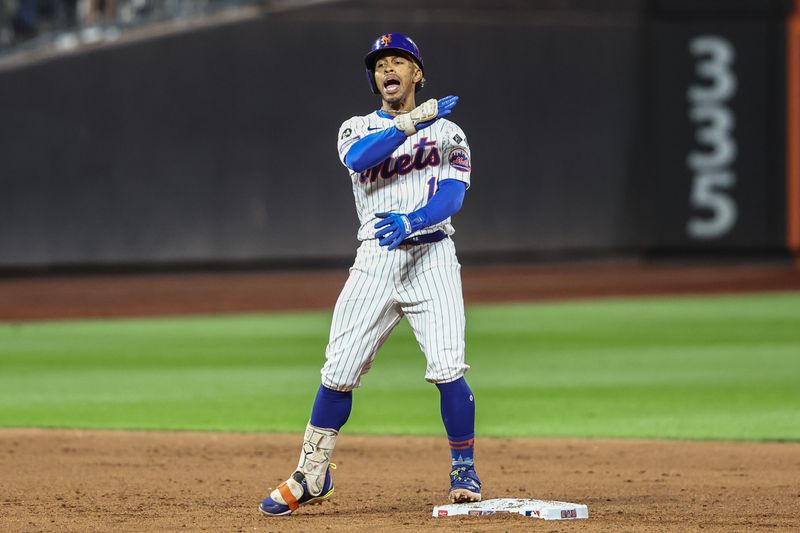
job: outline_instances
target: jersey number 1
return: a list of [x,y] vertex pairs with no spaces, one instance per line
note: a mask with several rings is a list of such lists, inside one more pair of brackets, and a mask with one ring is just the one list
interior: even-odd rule
[[437,181],[437,177],[435,176],[429,179],[427,183],[428,185],[428,189],[427,200],[430,201],[430,200],[436,191]]

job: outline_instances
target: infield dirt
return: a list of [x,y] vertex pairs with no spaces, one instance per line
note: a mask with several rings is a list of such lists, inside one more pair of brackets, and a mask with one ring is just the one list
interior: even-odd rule
[[545,532],[600,531],[660,532],[699,531],[714,532],[797,531],[800,526],[800,487],[796,481],[800,465],[800,444],[566,439],[480,439],[476,451],[485,497],[525,497],[588,503],[591,519],[571,522],[549,522],[518,516],[432,518],[432,506],[447,502],[449,454],[444,438],[371,437],[342,434],[336,449],[335,496],[323,505],[302,508],[292,517],[262,518],[256,506],[295,466],[302,435],[185,433],[55,430],[4,430],[0,432],[0,530],[5,531],[433,531],[504,531],[522,529]]
[[[590,520],[550,522],[516,516],[432,518],[432,506],[446,502],[449,456],[445,438],[341,435],[334,457],[336,493],[326,504],[301,509],[294,517],[263,518],[257,510],[258,502],[295,467],[303,428],[295,435],[18,429],[0,430],[0,531],[459,531],[543,531],[713,532],[800,531],[800,443],[766,443],[584,439],[477,439],[476,457],[486,497],[520,497],[563,500],[589,504]],[[0,320],[224,312],[331,307],[347,272],[216,274],[27,278],[0,280]],[[784,265],[716,267],[653,267],[598,265],[574,267],[469,267],[463,272],[466,303],[651,294],[800,290],[800,270]]]

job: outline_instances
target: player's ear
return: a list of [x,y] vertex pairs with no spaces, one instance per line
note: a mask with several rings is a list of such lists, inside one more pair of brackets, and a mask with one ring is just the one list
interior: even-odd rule
[[413,76],[413,80],[415,84],[421,81],[422,81],[423,76],[422,71],[416,63],[414,63],[415,67],[415,70]]

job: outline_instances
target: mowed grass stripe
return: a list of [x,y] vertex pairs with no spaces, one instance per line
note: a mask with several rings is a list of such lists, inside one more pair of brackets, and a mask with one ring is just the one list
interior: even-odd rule
[[[800,294],[790,293],[737,296],[654,298],[469,307],[467,349],[472,370],[468,376],[477,398],[479,433],[497,436],[601,436],[722,439],[800,439]],[[308,419],[327,340],[330,312],[146,319],[122,319],[0,325],[0,426],[230,430],[235,431],[300,431]],[[390,338],[355,396],[353,413],[346,430],[359,433],[442,434],[437,389],[423,380],[425,361],[410,330],[404,322]]]

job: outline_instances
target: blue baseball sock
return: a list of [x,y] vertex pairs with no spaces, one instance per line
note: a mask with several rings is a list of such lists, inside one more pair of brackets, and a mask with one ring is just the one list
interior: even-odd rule
[[453,466],[470,466],[474,464],[474,436],[475,404],[472,392],[464,377],[449,383],[437,384],[440,394],[440,403],[441,413],[449,441]]
[[316,427],[333,429],[337,431],[347,422],[352,408],[352,391],[343,392],[330,389],[320,384],[315,400],[311,416],[310,423]]

